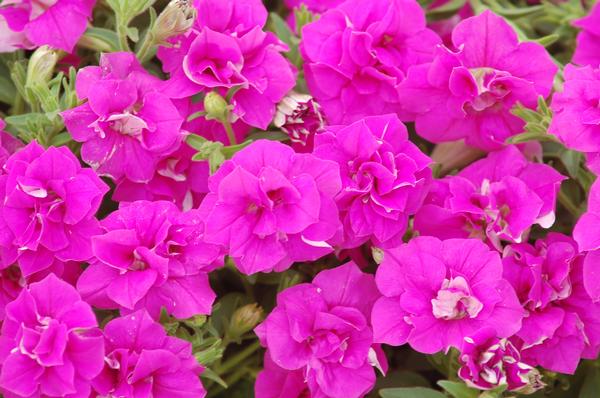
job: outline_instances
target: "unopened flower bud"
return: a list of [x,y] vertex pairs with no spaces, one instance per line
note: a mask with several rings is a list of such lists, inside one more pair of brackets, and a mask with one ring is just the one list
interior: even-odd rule
[[157,44],[162,44],[169,38],[184,33],[192,27],[196,16],[196,10],[193,6],[191,0],[172,0],[158,17],[153,30],[154,37]]
[[31,86],[35,83],[45,83],[49,81],[54,73],[54,69],[58,60],[58,52],[52,49],[48,46],[44,45],[35,50],[30,59],[27,70],[27,85]]
[[248,304],[237,309],[232,316],[228,333],[232,339],[237,339],[254,328],[263,318],[263,309],[255,303],[251,304]]
[[206,119],[211,120],[211,119],[218,120],[222,122],[227,121],[229,116],[229,106],[226,101],[222,96],[215,92],[209,92],[204,99],[204,107],[206,114]]

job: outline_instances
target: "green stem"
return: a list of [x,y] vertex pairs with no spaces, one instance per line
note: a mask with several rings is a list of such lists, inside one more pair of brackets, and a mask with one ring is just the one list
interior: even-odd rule
[[149,60],[153,55],[151,50],[154,45],[154,38],[151,32],[147,32],[142,43],[140,47],[136,53],[138,60],[143,64]]
[[244,349],[236,354],[214,369],[217,374],[222,375],[226,373],[237,366],[246,359],[256,352],[261,347],[259,341],[255,341]]
[[234,131],[233,130],[231,123],[228,118],[227,119],[222,121],[222,123],[224,127],[230,143],[230,145],[236,145],[237,143]]
[[127,36],[127,23],[124,23],[119,16],[119,14],[117,14],[116,21],[116,25],[117,33],[119,40],[120,50],[129,52],[130,50],[129,44]]
[[558,199],[562,206],[571,213],[574,217],[579,218],[580,214],[581,213],[579,209],[563,191],[561,190],[558,195]]

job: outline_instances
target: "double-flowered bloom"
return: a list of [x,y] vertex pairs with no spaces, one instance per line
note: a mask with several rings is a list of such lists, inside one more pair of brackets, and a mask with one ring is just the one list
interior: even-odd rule
[[188,97],[195,94],[215,90],[224,96],[230,90],[234,115],[250,125],[264,129],[269,125],[275,114],[276,105],[295,84],[295,71],[290,63],[280,54],[288,48],[273,34],[263,30],[267,17],[267,11],[260,0],[195,0],[194,4],[198,11],[198,16],[191,30],[185,34],[172,39],[174,46],[160,48],[158,55],[163,63],[163,69],[170,74],[170,78],[164,88],[166,93],[178,98]]
[[476,237],[487,241],[501,251],[501,241],[516,242],[526,241],[531,225],[538,224],[547,229],[555,222],[555,204],[561,181],[566,178],[546,164],[530,162],[515,146],[510,146],[502,150],[491,153],[484,159],[475,162],[454,176],[449,176],[435,181],[423,206],[415,216],[415,229],[422,235],[436,236],[442,239]]
[[290,267],[293,262],[315,260],[333,251],[332,246],[328,243],[341,229],[337,208],[334,199],[341,186],[338,165],[332,161],[320,159],[311,154],[297,154],[288,146],[274,141],[258,140],[234,155],[232,159],[225,162],[209,180],[209,193],[205,198],[200,209],[206,216],[205,240],[223,246],[240,271],[246,274],[274,271],[280,272]]
[[572,61],[577,64],[582,65],[590,65],[594,67],[600,66],[600,23],[600,5],[596,4],[591,10],[587,16],[578,20],[574,21],[573,25],[581,29],[577,37],[577,44],[573,56]]
[[67,147],[51,147],[45,151],[37,142],[32,142],[9,158],[4,166],[4,174],[0,176],[0,260],[0,268],[5,268],[16,262],[25,278],[40,272],[53,271],[57,273],[64,263],[71,261],[86,261],[92,257],[90,238],[101,231],[95,215],[108,188],[90,168],[82,168],[80,162]]
[[343,247],[356,247],[369,240],[377,246],[395,246],[401,243],[402,236],[405,232],[409,216],[417,212],[424,199],[432,179],[430,166],[431,160],[409,141],[406,129],[395,114],[390,115],[367,117],[348,126],[335,126],[327,127],[325,132],[316,136],[314,154],[322,158],[335,161],[339,165],[342,181],[342,189],[336,197],[344,229]]
[[0,390],[6,398],[29,397],[59,397],[76,398],[90,395],[90,383],[101,371],[104,364],[104,340],[93,311],[89,304],[81,299],[75,288],[52,274],[40,282],[34,283],[22,290],[17,298],[6,306],[6,314],[0,334]]
[[417,134],[435,143],[464,139],[467,144],[487,151],[501,149],[507,138],[522,132],[525,122],[510,112],[517,102],[526,107],[535,109],[539,96],[547,97],[551,92],[554,76],[558,69],[542,45],[531,42],[519,43],[516,33],[502,18],[486,10],[480,15],[463,20],[453,29],[452,40],[456,52],[439,45],[432,62],[412,67],[403,83],[399,87],[400,101],[410,120],[415,120]]
[[408,344],[417,351],[429,354],[447,350],[452,347],[460,348],[465,338],[485,327],[494,328],[498,338],[510,337],[519,330],[524,312],[511,285],[502,275],[502,263],[499,255],[477,239],[449,239],[444,241],[431,237],[418,237],[397,248],[384,251],[384,258],[377,271],[376,280],[379,290],[384,296],[377,301],[373,309],[372,320],[375,342],[396,345]]
[[144,307],[153,317],[158,318],[162,307],[169,313],[180,319],[188,318],[198,314],[210,314],[215,295],[209,284],[207,273],[218,265],[219,249],[202,241],[202,219],[197,210],[182,212],[172,203],[164,201],[149,202],[137,201],[130,204],[124,204],[101,222],[104,233],[91,238],[93,259],[78,281],[77,286],[84,299],[99,308],[120,309],[122,313],[128,313]]
[[[372,306],[379,296],[373,276],[362,273],[354,263],[348,263],[334,269],[322,271],[309,283],[294,286],[278,294],[276,307],[256,331],[263,344],[268,347],[268,354],[275,365],[268,369],[279,377],[283,377],[277,367],[293,372],[300,370],[312,397],[351,398],[361,398],[373,387],[375,380],[375,366],[383,371],[388,368],[379,346],[374,344],[370,319]],[[298,382],[297,374],[291,373],[287,378],[290,383],[290,396],[302,396],[303,386]],[[258,393],[267,393],[262,388]]]
[[327,120],[333,124],[351,123],[366,116],[400,112],[398,85],[405,77],[410,66],[432,60],[434,47],[441,42],[439,37],[426,27],[424,12],[415,0],[350,0],[324,13],[317,21],[305,26],[302,32],[302,51],[305,62],[304,67],[308,88],[322,106]]
[[191,397],[202,398],[207,394],[200,381],[199,376],[203,369],[192,355],[192,347],[189,342],[167,335],[162,325],[154,321],[143,309],[126,316],[112,320],[104,328],[106,355],[102,371],[93,381],[92,386],[98,396],[113,397],[135,397],[178,398]]
[[183,118],[169,97],[160,91],[161,81],[146,71],[141,65],[133,53],[120,52],[101,55],[100,66],[90,66],[82,69],[77,73],[76,88],[78,98],[87,100],[84,104],[61,113],[65,123],[74,140],[82,143],[81,158],[101,175],[108,176],[116,180],[125,177],[134,182],[148,182],[153,176],[158,162],[165,156],[177,149],[182,142],[183,136],[181,129]]

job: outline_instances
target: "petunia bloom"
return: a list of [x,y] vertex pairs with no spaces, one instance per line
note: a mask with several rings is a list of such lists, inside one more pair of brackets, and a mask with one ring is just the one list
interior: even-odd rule
[[476,237],[483,239],[501,251],[501,241],[505,241],[518,243],[526,240],[530,227],[536,224],[548,229],[555,221],[555,204],[561,182],[566,178],[551,167],[544,164],[531,162],[513,145],[502,150],[488,154],[486,158],[475,162],[454,176],[449,176],[435,181],[425,203],[415,216],[414,228],[422,235],[431,235],[442,239]]
[[453,29],[452,40],[456,52],[442,46],[437,48],[434,60],[430,63],[413,67],[399,88],[400,100],[405,111],[410,114],[410,120],[414,120],[417,134],[434,143],[464,139],[467,144],[487,151],[497,150],[503,147],[507,138],[522,132],[525,122],[510,112],[517,103],[535,110],[539,96],[548,97],[552,88],[554,76],[558,69],[542,45],[532,42],[519,43],[515,30],[500,17],[487,10],[480,15],[463,20]]
[[409,216],[417,212],[424,199],[432,179],[432,173],[429,167],[431,160],[409,141],[407,130],[395,114],[390,115],[367,117],[348,126],[337,126],[327,127],[325,132],[316,136],[314,154],[322,158],[332,160],[338,163],[342,179],[342,189],[336,198],[345,232],[343,247],[356,247],[369,240],[377,246],[396,246],[401,243],[408,221]]
[[201,235],[202,219],[196,209],[181,213],[173,203],[163,201],[138,201],[124,205],[100,222],[105,232],[92,238],[92,249],[94,258],[78,280],[77,287],[84,298],[94,306],[106,309],[119,309],[125,314],[144,307],[153,317],[158,318],[162,307],[177,318],[183,319],[199,314],[210,314],[215,295],[209,284],[207,273],[216,265],[220,253],[218,248],[204,243]]
[[503,258],[504,276],[513,286],[527,314],[523,319],[522,327],[516,334],[513,340],[519,344],[523,360],[534,366],[539,365],[549,370],[564,373],[574,373],[581,358],[595,359],[600,351],[600,303],[594,303],[583,286],[583,256],[579,254],[576,243],[569,237],[555,233],[550,233],[545,240],[538,240],[534,246],[526,243],[510,245],[505,249]]
[[[0,7],[0,26],[5,22],[8,28],[6,32],[9,36],[11,47],[4,48],[5,43],[0,44],[0,52],[22,48],[28,49],[44,45],[48,45],[54,48],[63,50],[67,52],[72,52],[77,42],[87,28],[88,20],[92,18],[92,13],[96,0],[5,0]],[[4,32],[4,29],[0,28],[0,32]]]
[[[354,263],[348,263],[336,268],[320,272],[310,284],[306,283],[294,286],[285,290],[278,295],[276,307],[262,324],[255,329],[264,346],[268,347],[272,361],[281,368],[289,370],[301,370],[305,375],[304,379],[313,397],[348,398],[361,398],[373,388],[375,380],[374,365],[384,371],[387,366],[378,346],[374,344],[370,320],[371,308],[379,296],[372,275],[362,273]],[[297,392],[300,386],[294,386],[292,393]]]
[[0,175],[0,201],[3,205],[0,209],[0,269],[17,262],[25,278],[68,261],[86,261],[92,257],[90,237],[100,232],[98,222],[95,216],[104,195],[108,190],[108,186],[102,182],[92,169],[82,168],[79,161],[67,147],[51,147],[45,151],[36,141],[31,143],[10,157],[4,166],[5,175]]
[[486,327],[465,338],[460,350],[459,361],[461,365],[457,375],[471,387],[482,390],[491,390],[503,386],[507,386],[507,390],[525,394],[529,394],[544,387],[539,371],[521,360],[520,352],[508,339],[497,339],[495,329]]
[[340,190],[339,168],[335,162],[320,159],[311,154],[297,154],[289,147],[276,141],[258,140],[234,155],[232,159],[225,162],[209,180],[210,193],[204,199],[200,209],[206,216],[205,240],[223,246],[240,271],[246,274],[286,270],[294,261],[313,261],[334,250],[328,242],[340,230],[340,225],[334,197]]
[[92,385],[98,396],[115,397],[154,397],[159,398],[182,397],[205,397],[206,392],[200,381],[199,376],[203,369],[193,356],[191,344],[184,340],[169,336],[160,324],[154,321],[143,309],[129,315],[111,320],[104,328],[106,351],[106,357],[103,370],[93,381]]
[[379,290],[383,295],[374,306],[372,316],[375,342],[396,345],[407,343],[418,352],[429,354],[447,350],[451,347],[460,348],[465,338],[485,327],[493,327],[498,337],[503,338],[511,336],[521,328],[521,320],[524,313],[513,288],[502,276],[502,265],[499,254],[476,239],[449,239],[444,241],[431,237],[418,237],[397,248],[384,251],[384,258],[377,271],[376,280]]
[[66,397],[70,398],[90,396],[90,381],[101,372],[104,362],[104,343],[93,309],[80,298],[74,287],[51,274],[40,282],[33,283],[21,292],[17,298],[6,306],[6,314],[0,334],[0,388],[7,397]]
[[181,130],[183,119],[171,99],[160,91],[160,80],[145,71],[133,53],[104,53],[100,60],[100,66],[91,66],[80,69],[77,75],[76,88],[78,98],[88,100],[78,107],[62,112],[65,125],[75,141],[82,143],[81,158],[99,173],[117,180],[123,176],[134,182],[147,182],[152,178],[158,161],[178,148],[183,138]]
[[304,66],[306,81],[310,92],[322,107],[327,120],[332,124],[348,124],[366,116],[401,112],[397,87],[405,77],[410,66],[432,60],[434,47],[441,41],[433,31],[427,29],[424,12],[415,0],[350,0],[326,12],[316,21],[303,27],[301,48],[305,62]]
[[600,110],[598,106],[600,99],[600,69],[595,69],[589,66],[579,68],[569,63],[564,70],[564,77],[565,81],[562,92],[558,92],[553,95],[551,106],[554,115],[548,131],[557,136],[568,148],[586,153],[588,160],[588,167],[596,173],[600,173],[600,162],[598,158],[600,151]]
[[267,11],[260,0],[195,0],[194,4],[198,11],[198,16],[191,30],[185,34],[171,39],[173,47],[161,47],[157,55],[163,63],[163,70],[171,75],[164,88],[166,94],[181,99],[199,93],[215,90],[224,95],[231,90],[231,103],[235,117],[240,118],[249,125],[265,129],[274,118],[276,105],[295,84],[295,69],[280,53],[288,49],[274,34],[263,30],[267,17]]
[[600,5],[596,3],[592,9],[586,17],[573,21],[573,26],[580,28],[581,30],[577,36],[577,42],[573,56],[572,61],[577,64],[582,65],[590,65],[594,67],[600,66]]

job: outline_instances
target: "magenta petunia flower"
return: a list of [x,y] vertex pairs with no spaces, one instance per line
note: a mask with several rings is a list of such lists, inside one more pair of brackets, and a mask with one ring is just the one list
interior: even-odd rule
[[95,214],[108,188],[90,168],[82,168],[78,160],[67,147],[51,147],[45,150],[34,141],[9,158],[4,166],[5,175],[0,175],[0,201],[3,205],[0,209],[0,269],[17,262],[25,278],[68,261],[85,261],[92,257],[90,237],[101,232]]
[[501,149],[508,137],[522,132],[525,122],[509,112],[518,103],[535,110],[539,96],[547,97],[550,93],[555,75],[558,69],[542,45],[532,42],[519,43],[515,31],[500,17],[487,10],[480,15],[463,20],[454,29],[452,39],[456,52],[442,46],[438,47],[433,62],[411,68],[406,79],[399,87],[400,101],[405,110],[412,115],[409,119],[415,121],[417,134],[435,143],[464,139],[467,144],[487,151]]
[[280,367],[273,361],[268,350],[264,356],[264,361],[263,370],[257,376],[254,388],[256,398],[311,398],[310,390],[304,376],[305,373],[303,369],[289,370]]
[[578,68],[569,63],[564,70],[565,81],[562,92],[558,92],[553,95],[551,106],[553,113],[553,118],[548,132],[556,135],[568,148],[586,153],[588,160],[588,167],[596,173],[600,172],[600,163],[597,158],[600,151],[600,110],[598,106],[600,99],[600,69],[594,69],[589,66]]
[[506,385],[508,390],[525,394],[529,394],[544,387],[539,371],[530,365],[523,362],[519,351],[508,339],[500,339],[496,337],[496,331],[492,328],[486,327],[465,338],[460,350],[459,361],[461,366],[457,375],[471,387],[482,390],[491,390]]
[[144,307],[153,317],[158,318],[162,307],[177,318],[183,319],[199,314],[210,314],[215,295],[209,284],[207,272],[214,268],[220,254],[218,248],[204,243],[201,235],[202,219],[196,209],[183,213],[172,203],[164,201],[137,201],[130,204],[124,204],[101,222],[105,233],[92,238],[93,260],[78,280],[77,288],[86,300],[98,308],[120,309],[124,314]]
[[491,153],[485,158],[475,162],[454,176],[450,176],[435,181],[425,203],[415,216],[414,228],[422,235],[436,236],[441,239],[476,237],[484,240],[501,251],[501,241],[514,242],[518,243],[526,240],[530,227],[536,224],[548,229],[555,221],[555,204],[561,181],[566,178],[551,167],[544,164],[529,162],[515,146],[509,146],[502,150]]
[[347,124],[368,116],[400,112],[398,85],[404,78],[410,66],[432,60],[435,46],[440,43],[439,37],[426,27],[424,12],[415,0],[350,0],[326,12],[316,21],[304,27],[302,33],[302,51],[305,62],[304,67],[308,88],[322,107],[328,121],[333,124]]
[[[294,286],[285,290],[278,295],[276,307],[262,324],[255,329],[264,346],[268,347],[271,359],[279,367],[289,370],[303,370],[304,378],[313,397],[345,398],[361,398],[373,388],[375,380],[374,366],[385,372],[387,364],[378,346],[374,344],[370,321],[371,309],[375,301],[379,297],[373,276],[362,273],[354,263],[348,263],[336,268],[320,272],[310,284],[306,283]],[[297,391],[298,385],[291,392]]]
[[17,298],[6,306],[6,314],[0,334],[0,388],[7,397],[67,397],[71,398],[90,396],[90,381],[99,374],[104,364],[104,342],[93,311],[90,306],[81,299],[75,288],[52,274],[40,282],[34,283],[22,290]]
[[163,71],[170,73],[170,80],[166,82],[164,89],[167,94],[177,98],[183,98],[202,92],[216,90],[223,95],[232,90],[231,103],[234,115],[249,125],[265,129],[274,118],[276,105],[295,84],[295,69],[280,53],[288,48],[272,33],[263,31],[267,16],[267,11],[260,0],[197,0],[193,3],[198,10],[198,17],[190,31],[173,39],[174,47],[160,47],[158,56],[163,63]]
[[19,268],[15,266],[10,266],[10,267],[0,270],[0,322],[4,320],[6,305],[15,300],[23,288],[25,282]]
[[101,55],[100,66],[86,67],[78,71],[76,87],[78,98],[88,100],[84,104],[61,113],[65,124],[75,141],[82,142],[81,153],[83,160],[92,166],[99,174],[109,176],[116,180],[124,176],[134,182],[147,182],[153,177],[158,161],[178,148],[183,138],[181,130],[183,119],[172,101],[160,89],[160,80],[146,72],[137,60],[134,54],[121,52]]
[[[68,52],[72,52],[77,42],[87,28],[88,20],[92,18],[92,13],[96,0],[5,0],[0,6],[0,26],[5,22],[8,28],[6,32],[10,34],[8,41],[9,46],[5,49],[4,36],[0,48],[0,52],[11,51],[21,48],[29,49],[40,46],[45,45]],[[1,27],[0,32],[5,32]]]
[[93,381],[92,385],[98,396],[115,397],[154,397],[158,398],[177,397],[205,397],[206,392],[200,381],[199,376],[203,369],[193,356],[191,343],[168,335],[160,324],[154,321],[143,309],[129,315],[111,320],[104,328],[106,351],[106,357],[103,370]]
[[384,297],[378,300],[373,309],[372,318],[375,342],[396,345],[401,345],[408,342],[413,349],[422,353],[431,354],[454,347],[460,348],[464,339],[484,327],[495,328],[498,337],[503,338],[511,336],[520,329],[523,310],[512,287],[502,276],[502,265],[499,254],[476,239],[451,239],[443,241],[433,237],[418,237],[397,248],[384,251],[384,258],[377,271],[376,280],[378,288]]
[[205,215],[206,228],[205,237],[207,242],[222,245],[242,273],[251,274],[258,272],[283,271],[296,261],[312,261],[332,252],[333,248],[327,242],[341,229],[334,197],[340,190],[339,169],[334,162],[320,159],[311,154],[297,154],[289,147],[276,141],[258,140],[234,155],[232,159],[225,162],[209,180],[210,193],[205,197],[200,209]]
[[415,213],[422,204],[432,179],[430,166],[431,160],[409,141],[407,130],[395,114],[390,115],[367,117],[348,126],[327,127],[325,132],[316,136],[314,154],[322,158],[332,160],[339,164],[342,178],[342,189],[336,198],[345,232],[342,247],[356,247],[369,240],[377,246],[396,246],[402,242],[402,237],[405,232],[409,216]]
[[573,56],[572,61],[577,64],[582,65],[590,65],[594,67],[600,66],[600,4],[595,4],[589,14],[585,17],[574,21],[573,25],[581,29],[581,30],[577,36],[577,44]]
[[581,358],[595,359],[600,351],[600,303],[594,303],[583,286],[583,256],[579,255],[576,244],[571,238],[561,234],[551,233],[546,239],[537,241],[534,246],[526,243],[511,245],[505,249],[503,262],[504,276],[513,286],[527,314],[523,319],[522,328],[515,334],[515,341],[519,342],[523,358],[530,364],[535,366],[539,365],[549,370],[564,373],[574,373]]

